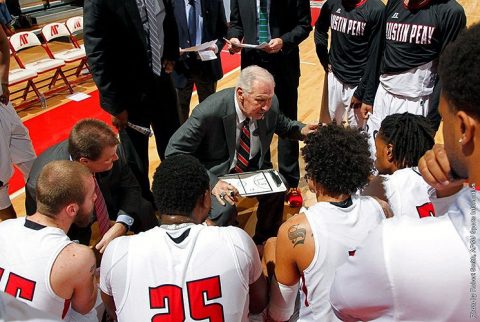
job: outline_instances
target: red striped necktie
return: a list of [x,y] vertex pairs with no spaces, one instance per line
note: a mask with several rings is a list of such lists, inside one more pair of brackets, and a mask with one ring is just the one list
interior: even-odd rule
[[95,211],[98,224],[101,236],[103,236],[110,228],[110,222],[107,208],[106,203],[95,176],[94,175],[95,187],[95,193],[97,197],[94,204]]
[[240,134],[240,139],[236,154],[237,162],[232,172],[240,173],[248,171],[250,154],[250,135],[251,137],[249,126],[250,119],[246,118],[243,124]]

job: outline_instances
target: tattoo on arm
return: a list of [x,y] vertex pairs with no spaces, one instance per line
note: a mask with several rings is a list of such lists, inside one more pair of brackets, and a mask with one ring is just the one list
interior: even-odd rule
[[304,244],[306,236],[306,229],[302,228],[297,224],[292,226],[288,229],[288,237],[292,243],[294,248],[296,245],[300,244]]

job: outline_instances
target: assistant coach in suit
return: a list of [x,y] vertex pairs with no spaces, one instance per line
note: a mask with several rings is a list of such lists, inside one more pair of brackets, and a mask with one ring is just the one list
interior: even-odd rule
[[180,47],[182,49],[198,45],[210,41],[216,40],[216,43],[210,49],[216,54],[217,58],[212,60],[202,61],[197,53],[193,52],[185,53],[180,49],[181,56],[174,69],[173,77],[178,96],[181,114],[182,124],[188,117],[192,92],[195,83],[200,103],[201,102],[216,91],[217,81],[221,79],[223,74],[220,56],[220,51],[225,44],[224,37],[226,37],[227,25],[223,3],[223,0],[174,0],[174,10],[175,18],[177,23]]
[[[297,120],[297,112],[298,90],[300,71],[299,44],[308,37],[309,33],[312,29],[309,0],[231,0],[230,27],[227,35],[230,40],[229,49],[233,52],[241,51],[237,45],[242,41],[247,44],[259,44],[264,42],[268,45],[262,50],[246,48],[242,50],[241,59],[242,68],[252,65],[258,65],[268,70],[273,76],[275,80],[275,93],[278,98],[280,111],[293,120]],[[295,189],[298,185],[300,176],[299,163],[299,146],[297,142],[286,139],[278,139],[278,157],[280,173],[284,176],[290,186]]]
[[[318,125],[307,125],[289,119],[279,112],[277,99],[274,95],[274,88],[275,84],[271,74],[263,68],[256,66],[250,66],[242,71],[236,87],[223,90],[212,95],[196,107],[188,119],[172,137],[167,148],[166,156],[178,154],[189,154],[195,156],[206,168],[210,178],[210,185],[212,189],[212,209],[209,217],[219,225],[227,225],[235,223],[237,213],[235,206],[236,196],[230,197],[231,190],[238,196],[238,191],[232,186],[217,178],[228,173],[252,171],[260,169],[267,169],[272,167],[269,157],[269,149],[274,132],[281,137],[297,140],[303,139],[305,135],[315,130]],[[268,238],[276,235],[282,220],[285,193],[277,193],[258,196],[259,204],[257,211],[258,220],[254,240],[256,244],[261,244]],[[242,158],[242,135],[246,131],[250,141],[246,148],[249,152],[247,157]],[[240,164],[242,159],[248,159],[244,165]]]
[[152,126],[160,159],[164,159],[164,152],[169,139],[180,125],[177,97],[170,74],[179,55],[178,33],[170,0],[86,0],[84,6],[84,30],[85,48],[94,79],[100,94],[100,106],[112,115],[112,122],[120,131],[120,138],[130,165],[141,186],[143,195],[153,201],[148,178],[149,159],[148,154],[148,137],[127,127],[127,121],[145,127]]
[[[116,222],[104,234],[97,246],[99,250],[103,250],[112,239],[124,234],[130,229],[135,232],[145,231],[158,225],[158,221],[154,213],[153,206],[150,202],[142,198],[141,190],[126,161],[116,135],[108,125],[101,121],[93,119],[85,119],[78,122],[71,131],[69,139],[56,144],[45,151],[35,160],[26,185],[26,198],[25,202],[27,215],[33,215],[36,210],[36,185],[38,176],[45,165],[54,160],[69,160],[84,164],[90,171],[95,178],[99,189],[95,203],[95,210],[102,197],[105,202],[108,218]],[[91,226],[83,228],[73,224],[67,235],[73,240],[78,240],[83,244],[88,245],[91,237]],[[97,221],[101,224],[96,211]]]

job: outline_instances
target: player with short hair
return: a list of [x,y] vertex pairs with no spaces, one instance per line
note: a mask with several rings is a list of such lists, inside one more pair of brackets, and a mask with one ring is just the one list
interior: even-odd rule
[[80,314],[87,314],[94,306],[97,296],[97,288],[94,275],[96,266],[95,257],[91,249],[73,242],[67,237],[66,233],[73,222],[80,226],[86,226],[90,222],[96,197],[94,180],[88,169],[79,163],[67,161],[53,161],[45,166],[39,176],[37,183],[37,212],[31,216],[8,220],[0,223],[0,290],[5,292],[36,308],[50,313],[59,318],[64,318],[71,307]]
[[[418,220],[405,216],[396,221],[387,220],[370,234],[355,256],[337,271],[331,291],[331,303],[342,319],[349,321],[451,321],[457,322],[478,320],[477,284],[479,239],[480,189],[480,149],[478,143],[480,139],[480,81],[478,74],[480,67],[480,24],[476,24],[460,34],[455,42],[447,46],[440,59],[439,69],[442,85],[439,110],[443,120],[444,147],[437,144],[420,159],[419,168],[424,179],[435,189],[430,195],[438,217]],[[464,187],[465,180],[469,185]]]
[[[379,0],[327,0],[323,5],[318,19],[315,26],[315,42],[317,55],[328,76],[328,107],[331,120],[341,125],[345,115],[350,126],[364,128],[365,118],[360,113],[362,103],[372,106],[375,93],[376,84],[378,84],[378,72],[382,43],[385,5]],[[328,29],[331,29],[331,38],[330,51],[328,52]]]
[[435,215],[428,193],[430,186],[423,180],[417,166],[420,159],[435,144],[434,137],[435,133],[429,120],[423,116],[407,113],[389,115],[382,121],[380,129],[375,138],[376,152],[375,166],[380,175],[373,178],[361,194],[377,197],[389,203],[395,217],[407,215],[416,218],[422,218]]
[[162,162],[154,175],[153,192],[156,204],[161,216],[162,225],[139,235],[118,238],[110,243],[102,259],[100,287],[102,291],[102,297],[111,316],[121,321],[149,321],[161,316],[168,320],[248,321],[248,314],[261,312],[267,304],[266,282],[261,272],[261,264],[257,250],[251,238],[242,230],[236,227],[226,227],[208,226],[202,224],[208,216],[211,206],[209,179],[206,169],[198,160],[190,155],[172,155]]
[[[375,198],[355,195],[367,183],[373,167],[368,146],[367,135],[355,129],[332,124],[320,128],[315,133],[308,136],[302,152],[306,165],[306,176],[309,189],[316,194],[317,203],[305,211],[291,218],[281,226],[276,240],[275,255],[275,277],[277,282],[272,282],[270,301],[268,310],[270,317],[277,321],[286,321],[292,315],[300,280],[300,312],[299,321],[329,321],[335,318],[329,303],[328,293],[334,274],[335,269],[344,263],[348,257],[353,255],[357,247],[372,229],[378,225],[385,216],[382,208]],[[271,239],[264,251],[268,258],[274,248]]]

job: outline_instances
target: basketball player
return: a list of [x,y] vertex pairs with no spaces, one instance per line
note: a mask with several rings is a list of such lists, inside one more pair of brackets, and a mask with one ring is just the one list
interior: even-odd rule
[[0,221],[16,217],[16,213],[11,203],[8,192],[8,183],[14,173],[13,165],[15,165],[22,173],[26,181],[36,156],[27,130],[9,100],[8,81],[10,56],[9,53],[9,42],[2,28],[0,28],[0,79],[1,83],[0,98]]
[[[363,128],[365,119],[360,113],[362,103],[372,106],[375,94],[374,90],[378,84],[379,58],[381,51],[381,44],[383,35],[382,30],[384,22],[383,17],[385,6],[381,0],[327,0],[323,5],[315,29],[315,42],[317,55],[328,76],[328,103],[330,118],[341,124],[346,114],[349,126]],[[328,29],[331,29],[331,38],[330,53],[328,50]],[[372,85],[367,86],[371,81]]]
[[36,308],[63,319],[71,307],[80,314],[87,314],[94,306],[97,296],[97,288],[94,276],[96,266],[94,254],[88,247],[74,243],[67,237],[66,233],[73,222],[85,227],[90,222],[96,197],[94,180],[88,169],[79,163],[68,161],[53,161],[44,167],[37,181],[37,212],[31,216],[8,220],[0,223],[0,290],[5,292]]
[[385,46],[382,61],[380,81],[375,97],[373,111],[369,108],[364,106],[362,113],[367,118],[370,112],[374,113],[367,120],[367,130],[371,137],[370,141],[372,150],[374,147],[374,137],[380,126],[382,120],[388,115],[407,112],[414,114],[426,116],[432,110],[431,101],[433,92],[438,81],[437,71],[438,59],[445,46],[456,38],[460,30],[465,27],[466,21],[464,10],[456,0],[390,0],[387,5],[385,11],[386,26],[385,33]]
[[[317,133],[308,136],[302,152],[306,165],[306,176],[309,189],[316,194],[317,203],[302,213],[291,218],[280,227],[276,243],[276,259],[275,272],[276,282],[272,283],[270,302],[268,310],[270,317],[277,321],[287,321],[293,312],[300,279],[300,312],[299,321],[330,321],[336,318],[330,307],[328,293],[336,269],[346,261],[349,255],[353,256],[357,247],[372,229],[378,225],[385,217],[381,206],[374,198],[355,195],[356,191],[366,185],[373,166],[370,158],[367,135],[352,128],[332,124],[319,128]],[[265,251],[270,253],[273,247],[269,241]]]
[[100,287],[102,291],[102,297],[110,315],[121,321],[148,321],[162,318],[171,321],[197,320],[222,321],[248,321],[248,314],[261,312],[267,303],[266,282],[261,273],[260,259],[253,240],[241,229],[234,227],[220,227],[203,225],[211,206],[209,178],[203,165],[194,157],[187,155],[174,155],[163,161],[154,175],[153,192],[157,207],[162,216],[162,225],[139,235],[118,238],[110,243],[102,259]]
[[361,194],[374,196],[388,202],[393,212],[395,217],[408,215],[417,218],[422,218],[435,215],[434,210],[428,194],[430,187],[422,178],[417,166],[420,159],[434,144],[434,132],[428,119],[420,115],[416,115],[406,112],[407,113],[389,115],[382,121],[380,129],[375,138],[376,152],[375,166],[380,175],[373,178]]
[[[436,189],[431,195],[438,218],[426,218],[418,221],[405,215],[397,221],[387,220],[370,234],[365,242],[357,251],[356,255],[337,271],[331,292],[331,303],[344,320],[409,321],[453,321],[457,322],[479,320],[478,312],[477,283],[479,266],[478,257],[478,234],[480,207],[480,148],[478,144],[480,137],[480,80],[477,75],[480,67],[480,25],[476,24],[460,34],[457,40],[446,48],[440,59],[439,69],[442,85],[439,110],[443,120],[443,134],[446,147],[436,146],[427,152],[418,163],[424,180]],[[438,212],[440,208],[446,209],[445,214]],[[462,188],[466,180],[470,186]]]

